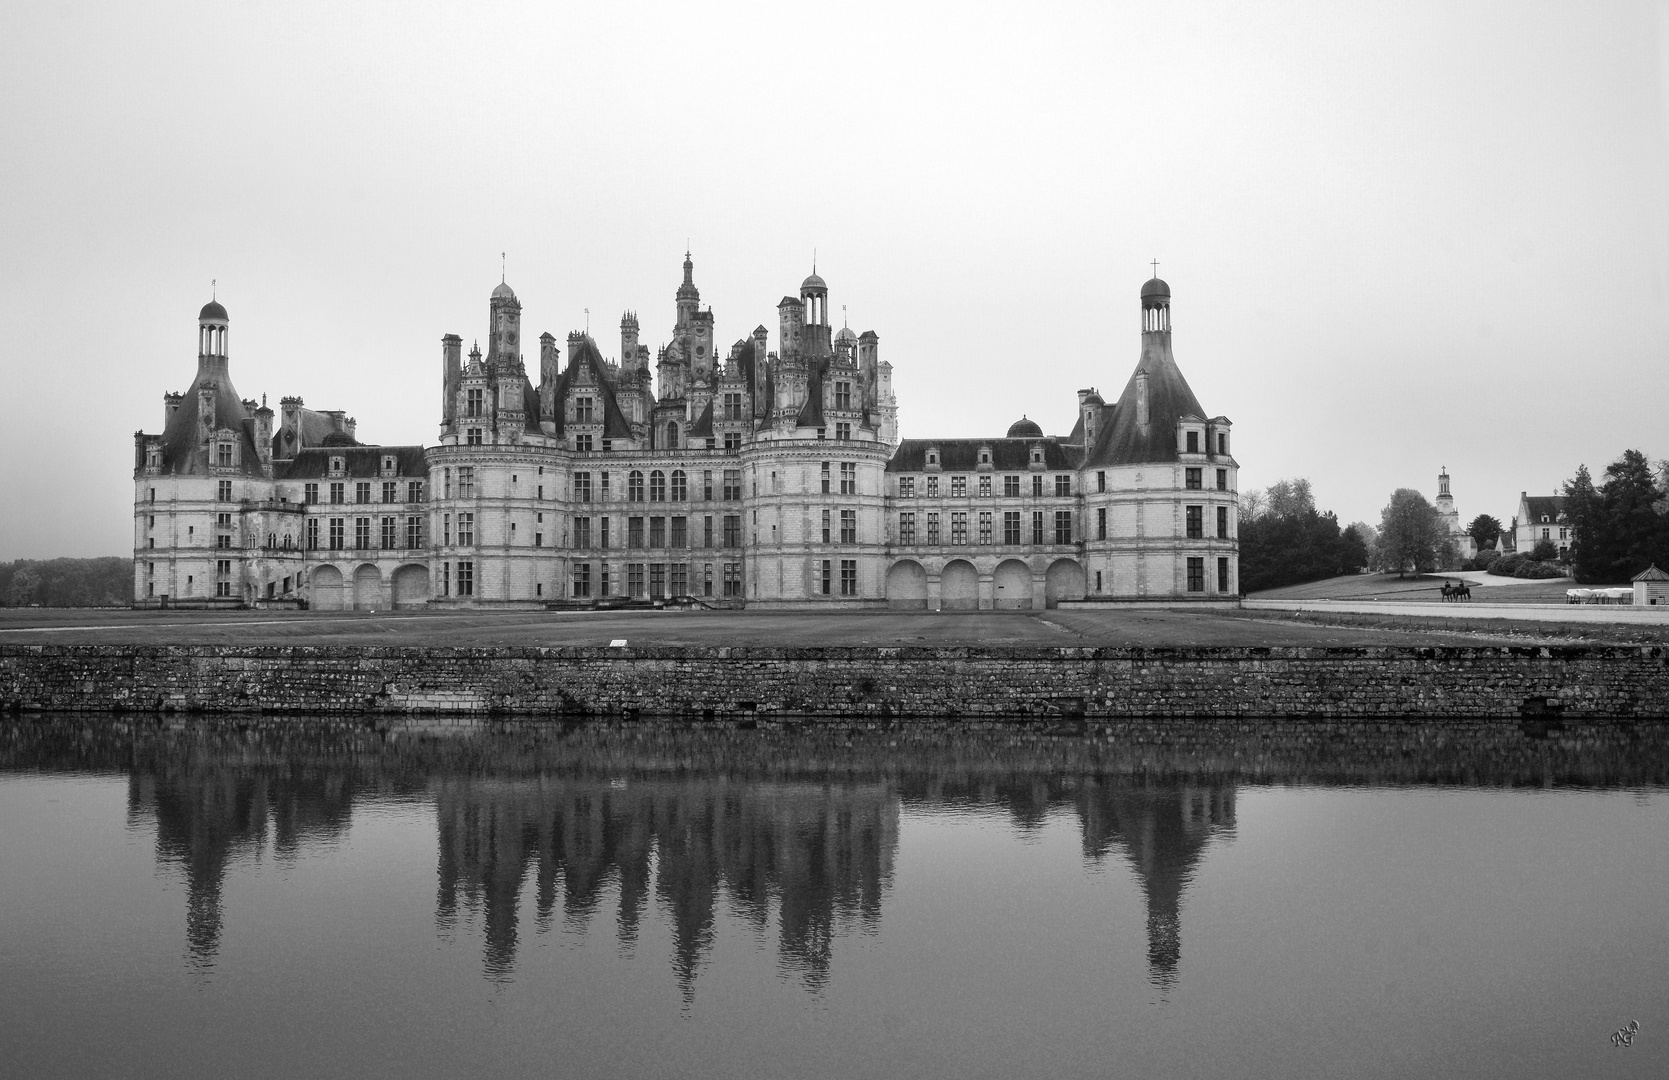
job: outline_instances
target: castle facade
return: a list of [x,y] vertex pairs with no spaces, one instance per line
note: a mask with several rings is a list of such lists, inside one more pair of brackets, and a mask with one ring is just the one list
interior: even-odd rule
[[776,349],[764,324],[720,351],[712,309],[702,307],[687,255],[669,341],[651,355],[634,312],[621,318],[619,358],[606,358],[588,334],[540,335],[536,371],[522,354],[521,304],[506,283],[491,291],[486,352],[449,333],[441,339],[440,439],[433,447],[363,445],[345,412],[308,410],[300,398],[282,398],[280,411],[238,396],[230,381],[227,311],[212,300],[200,313],[197,374],[187,392],[166,394],[162,434],[135,433],[135,605],[200,607],[309,606],[319,609],[587,605],[637,599],[759,606],[972,609],[1050,607],[1062,602],[1228,600],[1238,588],[1235,461],[1226,417],[1207,417],[1172,357],[1169,286],[1155,277],[1142,287],[1140,359],[1113,405],[1091,389],[1080,391],[1071,433],[1052,437],[1024,417],[1001,437],[900,441],[890,363],[880,360],[876,333],[831,328],[828,285],[815,272],[779,304]]

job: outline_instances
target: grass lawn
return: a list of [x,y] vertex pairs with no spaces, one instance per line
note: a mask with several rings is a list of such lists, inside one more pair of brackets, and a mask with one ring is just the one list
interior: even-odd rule
[[[1460,576],[1437,574],[1402,577],[1392,574],[1364,574],[1343,576],[1249,594],[1248,599],[1293,600],[1369,600],[1423,602],[1442,601],[1441,590],[1444,583],[1460,580]],[[1513,580],[1511,584],[1493,585],[1471,584],[1473,602],[1561,604],[1566,603],[1566,590],[1576,586],[1569,578],[1541,580]]]

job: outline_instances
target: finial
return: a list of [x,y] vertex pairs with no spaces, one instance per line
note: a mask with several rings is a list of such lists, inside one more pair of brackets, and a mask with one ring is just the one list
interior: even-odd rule
[[217,279],[211,279],[211,300],[217,300]]
[[816,275],[817,261],[817,250],[814,246],[813,270],[813,274]]
[[589,335],[589,307],[583,309],[586,317],[586,334]]
[[1157,271],[1158,261],[1159,260],[1155,259],[1150,262],[1153,268],[1153,276],[1157,279]]
[[501,250],[501,284],[506,283],[507,259],[507,253]]
[[844,303],[842,306],[843,316],[843,328],[849,328],[849,321],[847,313],[847,307]]

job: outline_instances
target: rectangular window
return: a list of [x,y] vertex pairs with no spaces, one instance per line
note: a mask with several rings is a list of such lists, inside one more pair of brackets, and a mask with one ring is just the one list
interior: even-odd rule
[[1215,469],[1216,479],[1216,487],[1218,491],[1227,491],[1227,469]]
[[742,439],[740,432],[732,431],[726,431],[723,435],[724,450],[727,452],[737,452],[741,449]]
[[841,510],[841,544],[855,544],[857,540],[857,515],[855,510]]
[[628,533],[627,548],[632,549],[640,549],[644,547],[644,519],[640,516],[633,516],[628,518]]
[[820,583],[822,595],[830,595],[832,591],[832,564],[830,560],[822,560],[821,565]]
[[475,494],[475,486],[474,467],[458,467],[458,494],[460,498],[473,498]]
[[592,453],[594,448],[592,433],[577,433],[574,437],[574,450],[579,453]]
[[666,595],[666,564],[662,563],[650,564],[649,593],[650,598],[663,599]]
[[1186,537],[1192,539],[1203,538],[1203,506],[1187,506],[1185,510],[1186,518]]
[[589,424],[593,422],[593,399],[588,396],[575,397],[575,423]]
[[835,385],[835,409],[846,410],[851,409],[851,383],[843,381],[837,381]]
[[444,596],[451,595],[451,564],[448,562],[443,562],[440,567],[440,595]]
[[481,428],[472,428],[467,429],[466,436],[466,445],[471,446],[479,446],[483,444],[483,432]]
[[1106,475],[1104,471],[1097,471],[1097,491],[1104,493],[1106,490]]
[[739,469],[725,469],[723,473],[723,499],[727,501],[735,501],[742,499],[741,473]]
[[452,515],[446,512],[443,516],[443,546],[452,546]]
[[702,547],[709,549],[713,547],[713,520],[712,516],[704,516],[703,521],[703,538]]
[[967,522],[968,516],[966,512],[952,512],[951,517],[951,545],[956,546],[964,546],[967,542]]
[[1204,592],[1204,557],[1188,557],[1187,562],[1187,592]]
[[1228,508],[1225,506],[1217,506],[1216,513],[1217,537],[1224,539],[1228,538]]
[[319,485],[315,482],[309,482],[304,485],[304,501],[308,504],[317,504],[319,500]]
[[466,417],[479,417],[483,415],[483,401],[484,391],[479,388],[471,388],[466,391]]
[[1066,545],[1072,543],[1072,525],[1073,513],[1069,510],[1057,510],[1055,514],[1054,541],[1055,545]]
[[539,548],[543,547],[543,532],[535,532],[534,537],[534,547]]
[[1217,591],[1225,594],[1230,592],[1229,581],[1229,558],[1220,556],[1217,560],[1217,576],[1218,580]]
[[421,516],[414,515],[406,517],[406,548],[415,549],[423,546],[423,531],[422,526],[423,520]]
[[1055,493],[1056,497],[1069,496],[1072,494],[1071,483],[1071,476],[1063,474],[1055,476]]
[[[606,517],[599,518],[598,525],[599,530],[598,539],[598,547],[602,549],[608,549],[610,545],[610,518]],[[606,567],[603,572],[606,574]]]
[[981,511],[978,518],[979,534],[979,544],[989,546],[992,542],[993,520],[992,511]]
[[939,494],[939,476],[930,475],[926,477],[926,489],[925,493],[927,498],[937,498]]
[[407,502],[419,502],[423,500],[423,481],[409,481],[407,485]]
[[645,593],[645,565],[640,563],[628,563],[627,568],[627,583],[628,595],[634,598],[642,598]]
[[666,517],[656,516],[649,519],[650,532],[649,537],[649,546],[653,548],[662,548],[666,546]]
[[857,560],[841,560],[841,596],[858,596],[857,573]]
[[989,498],[992,494],[992,484],[990,475],[983,475],[979,477],[979,486],[978,493],[980,498]]
[[741,529],[741,515],[725,515],[723,519],[723,546],[727,548],[736,548],[742,546]]
[[1199,433],[1195,431],[1190,431],[1185,434],[1186,444],[1186,452],[1191,454],[1199,452]]
[[339,517],[329,518],[329,549],[334,550],[342,550],[345,546],[345,519]]
[[457,565],[457,596],[473,596],[473,561],[460,561]]
[[371,502],[372,485],[368,482],[356,482],[355,502],[359,504],[365,504]]
[[457,541],[460,546],[468,546],[475,544],[474,523],[474,514],[470,512],[457,514]]
[[310,550],[317,550],[319,546],[319,520],[315,518],[309,518],[306,523],[306,547]]
[[950,478],[950,494],[952,498],[965,498],[967,493],[966,482],[966,476],[954,476]]
[[1107,515],[1106,508],[1097,508],[1097,540],[1106,540],[1106,533]]
[[1034,474],[1032,477],[1032,493],[1033,497],[1042,497],[1044,493],[1044,477],[1040,474]]
[[836,438],[839,440],[850,440],[852,436],[852,432],[851,423],[842,421],[836,423]]
[[1032,533],[1031,544],[1041,546],[1044,542],[1044,512],[1035,510],[1032,515]]
[[574,518],[574,548],[585,549],[591,547],[591,518],[582,516]]
[[217,497],[218,501],[227,502],[232,501],[232,482],[229,480],[220,480],[217,485]]
[[899,533],[900,543],[906,545],[913,545],[915,541],[915,512],[904,512],[899,515]]
[[676,597],[689,595],[688,570],[688,564],[682,563],[673,563],[670,568],[670,595]]
[[1004,497],[1019,497],[1021,494],[1021,478],[1017,475],[1009,475],[1004,477]]
[[390,503],[394,503],[398,501],[398,483],[395,481],[384,481],[381,486],[381,501],[386,504]]
[[704,501],[712,501],[713,497],[713,475],[711,470],[703,470],[703,497]]
[[687,524],[687,518],[682,516],[673,516],[671,520],[671,531],[670,546],[677,549],[684,549],[688,547]]
[[820,490],[822,494],[827,494],[831,493],[830,462],[825,461],[821,463],[821,472],[820,479],[821,485]]
[[225,442],[221,442],[217,447],[217,465],[225,467],[229,467],[233,465],[233,453],[232,444]]
[[940,541],[940,530],[939,526],[940,516],[938,512],[928,512],[926,516],[926,543],[931,546],[937,546]]
[[357,517],[355,521],[355,548],[361,550],[370,548],[372,539],[371,534],[371,519],[367,517]]
[[443,498],[448,499],[452,498],[453,489],[452,486],[452,471],[449,467],[443,469]]
[[1227,455],[1227,437],[1226,433],[1218,433],[1217,440],[1217,453],[1220,455]]
[[592,497],[591,476],[590,472],[575,472],[572,477],[572,488],[574,501],[581,502],[590,502]]
[[725,563],[723,570],[724,578],[723,587],[725,597],[743,596],[742,568],[740,563]]
[[1185,488],[1188,490],[1198,490],[1202,489],[1202,469],[1190,467],[1185,469]]
[[385,549],[396,549],[399,545],[399,518],[388,516],[382,518],[380,524],[380,548]]
[[857,494],[856,463],[842,462],[840,466],[841,484],[841,494]]
[[710,562],[703,564],[703,595],[711,597],[713,594],[713,566]]
[[608,563],[604,562],[599,564],[599,595],[603,596],[607,596],[611,595],[611,571]]
[[831,542],[831,519],[832,511],[825,509],[821,511],[821,538],[823,543],[827,544]]
[[739,421],[743,419],[743,395],[738,392],[726,392],[724,396],[724,415],[726,420],[733,421]]

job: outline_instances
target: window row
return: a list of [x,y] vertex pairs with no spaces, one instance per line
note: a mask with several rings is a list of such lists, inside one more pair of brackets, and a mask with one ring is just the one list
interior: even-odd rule
[[[1043,497],[1051,491],[1056,496],[1069,496],[1073,494],[1071,474],[1056,474],[1051,484],[1043,474],[1032,474],[1031,479],[1031,493],[1033,497]],[[948,478],[948,492],[951,499],[968,497],[968,476],[953,475]],[[917,477],[905,475],[898,478],[897,489],[899,498],[912,498],[917,496]],[[929,475],[921,478],[923,498],[935,498],[941,495],[941,476]],[[1022,476],[1006,474],[1003,478],[1003,497],[1020,497],[1022,493]],[[986,498],[993,496],[993,478],[989,475],[977,476],[977,497]],[[1104,473],[1101,477],[1104,491]]]
[[[305,545],[308,550],[385,549],[413,549],[425,546],[424,518],[418,514],[402,518],[388,515],[379,519],[360,517],[352,519],[352,542],[350,546],[347,530],[349,519],[340,517],[307,519],[305,526]],[[326,526],[321,529],[321,520]]]
[[[386,504],[423,501],[423,481],[405,481],[404,500],[401,496],[400,481],[383,481],[380,485],[380,500],[373,500],[374,486],[372,482],[355,482],[353,503],[366,504],[376,501]],[[329,482],[327,490],[330,504],[343,504],[347,502],[347,482]],[[315,481],[304,484],[304,503],[317,504],[321,502],[321,485]],[[222,488],[229,488],[229,482],[222,481]],[[222,499],[230,499],[228,493]]]
[[571,597],[578,600],[619,595],[639,599],[667,599],[696,595],[707,596],[741,597],[744,593],[741,562],[691,564],[679,562],[665,563],[627,563],[620,567],[606,563],[577,562],[571,568]]
[[[1193,593],[1202,593],[1206,591],[1206,557],[1188,557],[1186,561],[1187,591]],[[1216,562],[1216,592],[1226,594],[1232,592],[1230,561],[1227,557],[1217,557]]]
[[[1025,539],[1023,512],[1007,511],[1002,514],[1002,545],[1017,546],[1027,543],[1040,546],[1049,543],[1059,546],[1072,544],[1073,512],[1069,510],[1054,511],[1051,519],[1044,510],[1030,513],[1030,540]],[[908,546],[920,543],[933,547],[942,543],[941,518],[949,516],[948,543],[954,547],[969,544],[969,512],[950,512],[947,516],[937,512],[921,513],[923,528],[918,534],[917,512],[906,511],[899,514],[898,536],[900,544]],[[978,545],[993,544],[994,511],[978,511],[976,520]]]

